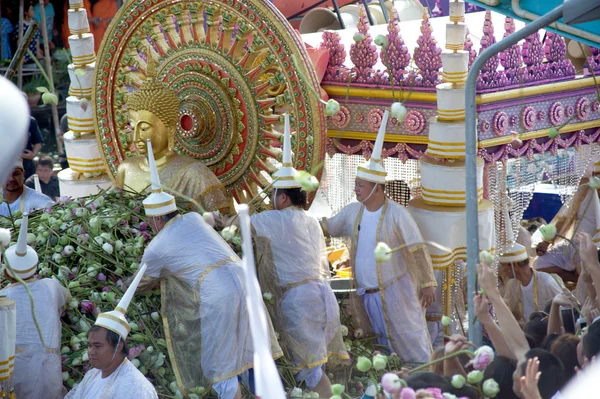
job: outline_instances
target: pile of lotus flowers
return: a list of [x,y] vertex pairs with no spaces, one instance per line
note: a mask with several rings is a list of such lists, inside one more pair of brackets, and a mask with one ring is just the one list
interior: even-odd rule
[[[54,278],[70,291],[72,298],[62,316],[62,338],[61,349],[64,385],[69,389],[81,380],[89,367],[87,348],[87,333],[99,313],[113,310],[124,293],[123,283],[136,274],[145,247],[154,235],[145,218],[142,204],[143,196],[118,190],[104,191],[96,196],[76,200],[62,199],[50,209],[36,211],[29,215],[29,226],[28,243],[39,253],[39,278]],[[160,311],[160,290],[135,295],[126,315],[132,329],[128,338],[130,360],[155,386],[161,398],[183,397],[178,390],[169,360]],[[18,236],[22,215],[18,211],[9,218],[0,217],[0,227],[11,229],[13,245]],[[241,252],[239,235],[228,231],[224,235],[237,253]],[[198,398],[208,394],[202,387],[198,387],[189,397]],[[8,282],[0,280],[0,286],[5,286]]]

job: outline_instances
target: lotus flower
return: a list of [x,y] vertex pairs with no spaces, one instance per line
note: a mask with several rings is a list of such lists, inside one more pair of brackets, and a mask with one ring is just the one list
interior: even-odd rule
[[325,110],[325,114],[328,116],[333,116],[337,114],[340,110],[340,105],[337,101],[333,99],[329,99],[326,104]]
[[485,345],[478,348],[475,352],[475,356],[472,362],[474,370],[483,370],[493,361],[495,353],[491,347]]
[[481,251],[480,254],[480,262],[488,263],[489,264],[493,263],[494,259],[494,257],[487,251]]
[[554,239],[557,233],[557,229],[555,225],[553,224],[549,224],[547,225],[542,225],[539,229],[540,232],[544,241],[550,241]]
[[340,384],[334,384],[331,386],[331,390],[334,395],[342,395],[342,394],[344,391],[344,386]]
[[361,42],[365,39],[365,35],[360,33],[357,33],[353,35],[353,41],[358,42],[356,43]]
[[302,189],[307,192],[311,192],[317,190],[319,186],[319,182],[317,178],[311,174],[305,171],[299,171],[295,177],[294,175],[294,180],[300,184]]
[[11,232],[9,229],[1,228],[0,229],[0,244],[5,247],[9,246],[11,241]]
[[590,188],[595,189],[600,189],[600,178],[594,176],[590,178],[588,184]]
[[400,396],[401,399],[416,399],[416,392],[411,388],[407,388],[409,387],[402,389]]
[[382,378],[381,384],[384,390],[389,393],[394,394],[400,392],[403,386],[402,381],[396,374],[392,373],[385,373]]
[[347,326],[343,325],[341,325],[341,328],[342,336],[344,336],[344,337],[348,335],[349,331]]
[[93,302],[89,301],[82,301],[80,304],[82,311],[92,314],[95,310],[95,306]]
[[391,249],[387,244],[383,242],[379,242],[376,246],[374,252],[376,261],[379,262],[387,262],[391,260],[392,256]]
[[497,382],[493,379],[488,379],[483,383],[482,388],[484,393],[487,397],[492,398],[496,397],[500,391],[500,388]]
[[357,369],[362,372],[364,373],[370,370],[372,366],[372,362],[367,358],[362,356],[357,358]]
[[378,354],[373,357],[372,365],[373,363],[373,369],[377,371],[381,371],[385,369],[387,365],[387,357],[384,355]]
[[463,375],[457,374],[452,377],[451,382],[452,386],[457,389],[461,389],[465,385],[466,381],[465,377]]
[[484,375],[482,371],[478,370],[475,370],[468,373],[467,377],[467,381],[471,384],[476,384],[482,381],[484,377]]
[[388,41],[387,37],[384,35],[380,34],[375,37],[374,42],[377,46],[384,47],[387,45]]
[[263,299],[268,302],[271,302],[273,297],[273,294],[269,292],[265,292],[264,294],[263,292]]
[[406,108],[402,103],[398,102],[394,102],[391,106],[391,116],[397,119],[398,123],[402,123],[405,119],[408,112]]

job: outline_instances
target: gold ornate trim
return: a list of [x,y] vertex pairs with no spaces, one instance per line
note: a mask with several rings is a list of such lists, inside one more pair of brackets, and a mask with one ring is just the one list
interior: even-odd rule
[[[129,333],[131,329],[130,325],[117,317],[114,316],[108,313],[103,313],[98,316],[98,318],[105,318],[115,322],[126,328],[127,332]],[[115,333],[119,334],[121,333],[113,330]],[[103,325],[102,326],[102,327],[106,328],[110,328]]]
[[174,199],[157,204],[143,204],[144,208],[149,209],[155,209],[175,204],[175,199],[173,198]]
[[366,168],[362,166],[358,166],[357,169],[362,172],[369,174],[371,174],[377,176],[381,176],[385,177],[387,176],[387,172],[376,171]]

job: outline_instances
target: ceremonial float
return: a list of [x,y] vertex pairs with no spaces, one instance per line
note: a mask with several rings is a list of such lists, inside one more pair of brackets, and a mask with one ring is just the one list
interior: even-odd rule
[[[426,239],[446,246],[450,252],[431,249],[432,258],[442,293],[442,314],[452,316],[457,326],[460,322],[456,302],[464,288],[462,264],[466,257],[464,84],[469,67],[477,55],[474,42],[479,39],[482,51],[496,42],[494,23],[503,22],[504,36],[511,34],[519,23],[489,12],[465,15],[463,2],[450,2],[450,17],[431,20],[425,14],[420,24],[418,39],[414,33],[419,25],[412,21],[400,23],[395,12],[387,26],[369,26],[363,9],[356,29],[303,35],[304,42],[329,52],[329,58],[322,85],[328,96],[340,102],[340,112],[328,119],[326,173],[319,193],[334,213],[353,199],[352,183],[356,169],[364,157],[369,157],[384,110],[395,102],[401,101],[408,111],[402,121],[391,117],[387,130],[383,155],[390,180],[387,192],[390,197],[408,206]],[[593,156],[599,153],[597,143],[600,133],[600,106],[594,74],[599,70],[598,50],[570,43],[569,50],[580,48],[579,60],[573,58],[574,50],[568,56],[564,39],[553,32],[537,32],[487,62],[478,80],[477,103],[478,156],[477,174],[480,250],[492,250],[496,257],[506,250],[505,226],[512,226],[515,236],[538,183],[548,181],[563,203],[568,204]],[[503,220],[501,201],[507,191],[512,202],[510,220]],[[571,60],[580,65],[586,60],[592,69],[576,71]]]
[[85,197],[111,187],[95,136],[91,102],[95,68],[94,37],[91,33],[86,11],[81,0],[69,0],[68,23],[70,31],[69,41],[73,63],[68,65],[68,71],[71,83],[66,101],[67,105],[67,114],[69,131],[64,134],[65,149],[70,168],[61,171],[58,175],[60,188],[62,195],[74,198]]
[[109,176],[114,180],[122,160],[138,155],[131,149],[132,137],[126,105],[127,95],[137,90],[146,76],[147,48],[156,62],[157,80],[176,92],[180,102],[175,144],[175,152],[204,162],[226,187],[227,192],[239,202],[247,202],[269,184],[271,174],[282,159],[278,147],[282,137],[283,113],[289,112],[293,134],[294,168],[313,171],[320,176],[320,165],[325,155],[326,123],[323,107],[312,97],[311,92],[319,89],[319,84],[301,39],[275,7],[268,2],[231,0],[215,2],[199,1],[136,1],[125,3],[110,25],[98,55],[93,96],[93,115],[96,122],[96,134]]

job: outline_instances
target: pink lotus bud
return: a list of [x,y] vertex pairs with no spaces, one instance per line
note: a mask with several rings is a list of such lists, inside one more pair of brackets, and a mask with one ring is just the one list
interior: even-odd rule
[[416,392],[411,388],[407,388],[409,387],[402,389],[400,397],[402,399],[416,399]]
[[95,306],[93,302],[87,301],[82,301],[80,304],[82,311],[86,312],[87,313],[93,313],[95,309]]
[[103,273],[99,273],[96,278],[97,278],[98,281],[106,281],[107,279],[106,275]]
[[483,370],[493,361],[494,357],[494,352],[492,348],[484,345],[479,348],[475,351],[475,357],[472,362],[474,370]]
[[386,392],[394,394],[400,392],[403,386],[400,378],[396,374],[392,373],[387,373],[383,375],[381,383],[383,388]]
[[149,225],[147,222],[144,222],[140,223],[140,224],[138,228],[140,231],[144,231],[148,229]]

